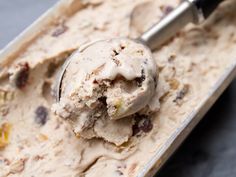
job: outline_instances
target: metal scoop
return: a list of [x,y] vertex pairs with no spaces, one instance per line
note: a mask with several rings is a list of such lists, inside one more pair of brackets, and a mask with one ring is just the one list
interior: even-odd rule
[[[174,10],[171,12],[164,18],[148,30],[136,40],[142,43],[152,50],[156,49],[160,47],[168,40],[172,37],[187,24],[191,22],[195,24],[198,24],[209,16],[223,0],[185,0]],[[57,81],[56,88],[56,101],[58,102],[60,101],[61,93],[61,88],[63,77],[68,66],[69,66],[71,57],[73,56],[70,56],[66,61],[62,67]],[[81,49],[79,49],[74,52],[76,53],[81,51]],[[91,45],[93,44],[88,44]]]

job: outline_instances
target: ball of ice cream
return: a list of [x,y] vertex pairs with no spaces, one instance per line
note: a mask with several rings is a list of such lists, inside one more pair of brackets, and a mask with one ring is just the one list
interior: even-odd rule
[[[87,46],[79,52],[75,53],[70,60],[70,64],[66,70],[62,83],[61,90],[61,96],[60,100],[55,107],[55,111],[59,116],[69,120],[72,124],[75,133],[82,134],[82,132],[94,126],[96,121],[100,119],[104,122],[109,121],[109,126],[120,124],[121,120],[120,119],[126,118],[148,106],[155,93],[157,78],[157,71],[155,62],[152,57],[151,51],[147,47],[140,43],[127,39],[114,39],[110,40],[99,41]],[[121,127],[125,135],[132,134],[132,130],[124,123],[124,127]],[[96,136],[92,132],[91,137],[87,131],[86,137],[89,138]],[[105,133],[101,133],[103,138]],[[125,127],[127,127],[127,131],[125,131]]]

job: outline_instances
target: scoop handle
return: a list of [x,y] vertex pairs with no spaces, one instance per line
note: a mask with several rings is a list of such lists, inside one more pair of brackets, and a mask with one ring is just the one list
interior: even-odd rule
[[197,1],[193,1],[193,2],[200,11],[202,11],[202,13],[204,17],[205,18],[206,18],[211,15],[211,14],[223,0],[195,0]]
[[156,49],[160,47],[167,41],[172,37],[179,31],[187,24],[191,22],[197,24],[201,21],[201,19],[207,18],[223,0],[183,0],[183,1],[176,9],[171,12],[164,18],[161,21],[154,25],[140,36],[137,40],[145,44],[152,50]]

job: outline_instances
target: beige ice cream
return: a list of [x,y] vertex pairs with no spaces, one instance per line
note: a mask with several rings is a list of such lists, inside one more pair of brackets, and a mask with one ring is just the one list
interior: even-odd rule
[[[75,136],[70,122],[76,128],[81,126],[82,115],[76,116],[76,120],[71,119],[74,113],[82,113],[76,107],[72,107],[68,110],[63,111],[64,106],[60,102],[57,106],[58,116],[51,111],[52,107],[55,103],[53,94],[56,77],[58,69],[71,54],[86,43],[100,39],[104,40],[119,37],[135,38],[160,19],[179,3],[179,0],[121,0],[117,1],[111,0],[66,0],[64,4],[68,4],[69,12],[60,7],[61,13],[56,19],[54,13],[50,24],[46,24],[32,39],[20,47],[14,52],[9,52],[7,57],[1,58],[0,63],[0,177],[26,177],[30,176],[45,177],[95,177],[99,176],[110,177],[137,177],[143,170],[146,165],[152,161],[155,154],[160,154],[162,149],[186,122],[187,117],[192,115],[193,111],[198,110],[206,98],[228,69],[236,65],[235,57],[236,53],[236,0],[226,0],[207,22],[199,26],[189,25],[164,47],[157,51],[153,51],[153,56],[159,72],[157,88],[149,103],[145,103],[147,109],[140,110],[135,106],[137,114],[119,112],[119,115],[130,115],[123,118],[114,114],[113,109],[108,109],[103,106],[105,113],[95,121],[95,125],[80,132],[81,136],[90,136],[95,138],[87,139]],[[114,105],[113,98],[118,98],[122,95],[113,95],[116,89],[122,92],[123,97],[128,97],[135,93],[140,93],[139,88],[154,88],[143,81],[142,87],[133,87],[136,91],[126,94],[126,82],[133,82],[133,78],[140,77],[141,62],[134,71],[130,78],[125,73],[123,80],[116,79],[112,90],[109,84],[105,85],[110,91],[110,102],[106,99],[106,104]],[[70,93],[78,93],[73,85],[63,83],[63,90],[62,99],[71,99]],[[86,73],[86,69],[92,69],[105,59],[101,59],[90,66],[76,71]],[[66,72],[65,81],[71,80],[78,87],[81,82],[74,82],[80,77],[69,78],[70,72]],[[150,66],[143,69],[150,72],[148,79],[154,79],[151,74],[155,69]],[[159,110],[155,113],[149,114],[147,113],[154,108]],[[100,78],[113,77],[99,73]],[[114,65],[116,72],[124,72]],[[87,61],[78,60],[78,62],[86,65]],[[90,85],[84,89],[93,89],[94,85]],[[82,95],[78,94],[74,98],[79,100]],[[97,103],[96,94],[91,94],[95,101]],[[163,159],[158,159],[157,165],[161,164]],[[139,62],[144,60],[138,53]],[[128,56],[137,56],[127,53],[122,53]],[[126,63],[128,69],[132,63]],[[135,51],[136,45],[130,49]],[[150,56],[148,51],[144,56]],[[99,46],[106,43],[97,43]],[[79,58],[75,57],[74,63]],[[88,106],[82,103],[82,107]],[[111,58],[110,52],[107,57]],[[129,103],[126,99],[124,104]],[[117,42],[107,42],[112,44]],[[97,57],[92,57],[93,61]],[[65,121],[62,117],[70,121]],[[109,48],[110,44],[105,46]]]
[[142,44],[128,39],[123,38],[121,39],[116,39],[99,41],[91,44],[80,51],[73,54],[70,60],[70,64],[66,70],[65,75],[62,81],[61,95],[60,102],[54,108],[56,113],[61,117],[70,121],[76,134],[86,138],[100,137],[110,142],[120,145],[128,140],[132,133],[132,116],[136,113],[144,114],[148,115],[157,110],[149,105],[156,92],[157,76],[156,64],[152,57],[151,51]]

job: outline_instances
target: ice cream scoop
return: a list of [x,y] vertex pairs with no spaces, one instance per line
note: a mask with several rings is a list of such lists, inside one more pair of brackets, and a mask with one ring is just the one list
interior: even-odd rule
[[[53,108],[56,114],[65,119],[69,120],[75,133],[85,138],[99,137],[105,139],[118,145],[128,140],[132,133],[132,121],[128,117],[140,111],[146,107],[146,110],[154,112],[154,108],[150,105],[156,91],[157,81],[157,69],[150,50],[144,44],[125,38],[118,38],[116,39],[104,40],[98,41],[81,49],[80,52],[76,52],[70,59],[70,63],[67,67],[63,77],[63,81],[61,85],[61,96],[60,100]],[[109,129],[105,128],[109,125]]]
[[154,96],[156,89],[158,72],[154,61],[152,57],[151,50],[158,48],[162,45],[189,22],[199,23],[200,19],[207,18],[213,11],[221,1],[217,0],[213,1],[209,0],[185,0],[177,8],[170,13],[157,24],[152,27],[139,38],[134,40],[133,39],[121,38],[98,41],[87,45],[74,52],[66,61],[59,76],[56,93],[58,103],[55,109],[56,114],[66,119],[69,118],[73,123],[74,132],[79,133],[93,126],[96,120],[107,118],[110,120],[116,120],[130,116],[144,109],[154,111],[149,104]]
[[[140,38],[136,39],[136,41],[139,41],[152,50],[157,48],[164,44],[164,43],[174,35],[187,24],[191,22],[196,24],[200,22],[202,20],[207,18],[216,8],[223,0],[185,0],[174,10],[171,12],[164,18],[144,33]],[[59,75],[57,84],[56,89],[56,97],[57,101],[59,101],[61,96],[61,86],[64,74],[67,68],[70,63],[70,58],[72,57],[69,57],[63,66]],[[79,53],[81,49],[78,49],[75,53]],[[86,46],[89,46],[94,44],[90,44]]]
[[65,104],[70,105],[71,111],[64,109],[70,116],[76,112],[76,116],[81,115],[88,117],[94,116],[97,112],[103,112],[102,106],[106,106],[106,111],[110,119],[119,119],[123,117],[126,117],[137,112],[149,103],[155,91],[157,83],[157,72],[155,63],[152,57],[151,51],[147,47],[140,43],[124,38],[119,38],[115,39],[98,41],[83,48],[79,53],[77,52],[71,57],[70,62],[66,69],[61,87],[61,97],[60,102],[62,107],[65,107]]

